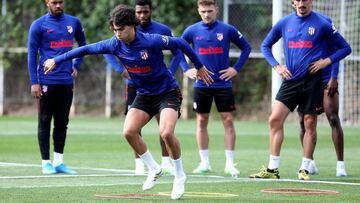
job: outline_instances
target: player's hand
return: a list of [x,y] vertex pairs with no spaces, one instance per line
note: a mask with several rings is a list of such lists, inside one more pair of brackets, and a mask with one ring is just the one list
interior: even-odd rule
[[274,67],[274,69],[283,79],[287,79],[287,80],[291,78],[292,76],[291,72],[290,72],[286,66],[287,65],[278,65]]
[[197,70],[197,79],[198,79],[202,80],[208,87],[212,82],[213,84],[213,80],[211,76],[215,74],[210,71],[204,66],[203,67]]
[[38,84],[35,84],[31,85],[31,95],[36,98],[40,98],[42,95],[41,86]]
[[196,80],[197,72],[198,71],[194,68],[192,68],[190,69],[185,72],[184,71],[184,75],[193,80]]
[[328,58],[324,59],[320,59],[316,61],[311,63],[309,69],[309,73],[312,74],[313,74],[326,67],[331,64],[331,60]]
[[78,74],[78,70],[77,69],[73,67],[72,70],[73,70],[72,74],[71,74],[73,78],[76,78]]
[[43,65],[44,67],[45,74],[47,74],[56,67],[56,65],[54,59],[47,59],[44,63]]
[[338,94],[338,83],[336,78],[331,78],[328,83],[327,85],[326,92],[327,90],[327,95],[331,97],[335,95],[336,94]]
[[229,67],[229,68],[221,70],[220,72],[219,70],[220,75],[220,79],[227,81],[234,77],[237,73],[237,72],[233,67]]
[[121,74],[122,77],[129,79],[131,79],[131,78],[127,70],[125,68],[124,70]]

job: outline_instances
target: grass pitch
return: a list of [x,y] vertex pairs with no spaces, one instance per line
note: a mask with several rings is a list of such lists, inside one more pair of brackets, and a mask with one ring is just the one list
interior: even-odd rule
[[[145,202],[169,202],[172,183],[172,177],[168,176],[162,177],[155,188],[150,191],[142,192],[141,187],[146,176],[133,176],[134,163],[133,152],[122,135],[123,118],[114,118],[109,120],[101,118],[71,118],[65,150],[65,163],[77,171],[78,175],[73,176],[65,175],[54,175],[46,176],[41,174],[40,165],[40,154],[38,148],[36,132],[37,126],[37,121],[35,117],[0,117],[0,202],[132,202],[136,201]],[[236,121],[236,162],[241,175],[236,179],[224,175],[223,171],[225,163],[223,136],[223,128],[221,122],[216,120],[211,120],[209,124],[210,146],[210,160],[213,172],[206,175],[198,175],[190,173],[199,164],[199,158],[195,136],[195,120],[186,121],[180,120],[177,125],[176,133],[181,143],[184,167],[188,176],[185,196],[179,201],[187,202],[360,202],[360,149],[360,128],[344,127],[345,141],[345,161],[349,177],[339,178],[335,177],[336,157],[330,134],[330,128],[325,124],[319,124],[318,129],[318,139],[315,157],[320,174],[313,176],[311,181],[297,181],[297,171],[301,163],[302,151],[298,136],[299,127],[295,124],[286,123],[285,130],[285,140],[282,148],[280,173],[281,179],[277,181],[269,180],[264,181],[248,179],[248,175],[258,171],[261,165],[267,165],[268,159],[268,129],[266,123]],[[152,121],[143,130],[144,139],[156,160],[160,162],[160,152],[158,130],[156,122]],[[282,194],[264,193],[260,190],[278,188],[315,189],[337,191],[337,194]]]

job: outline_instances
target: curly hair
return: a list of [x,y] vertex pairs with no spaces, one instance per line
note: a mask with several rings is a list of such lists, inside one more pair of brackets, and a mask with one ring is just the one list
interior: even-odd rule
[[132,7],[122,4],[120,4],[114,8],[110,13],[108,19],[108,21],[110,28],[113,28],[113,25],[120,26],[125,26],[123,25],[132,26],[137,26],[139,23],[135,15],[135,11]]

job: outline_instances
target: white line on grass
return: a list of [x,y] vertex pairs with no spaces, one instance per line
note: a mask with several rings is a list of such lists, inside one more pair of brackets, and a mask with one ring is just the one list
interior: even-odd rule
[[[290,179],[281,179],[277,180],[271,179],[261,179],[239,178],[231,178],[222,176],[210,175],[188,175],[188,177],[199,178],[205,178],[209,180],[192,180],[190,179],[186,182],[191,183],[206,183],[210,182],[214,183],[233,182],[289,182],[304,183],[308,184],[313,183],[320,184],[345,185],[360,186],[360,183],[346,182],[329,181],[313,180],[309,180],[305,181]],[[121,174],[95,174],[73,175],[52,175],[30,176],[6,176],[0,177],[0,180],[9,179],[19,179],[54,178],[82,177],[107,177],[120,176],[133,177],[137,176],[133,174],[133,170],[110,169],[102,168],[93,168],[79,167],[73,169],[78,169],[98,171],[125,172]],[[127,185],[137,185],[141,183],[122,182],[124,183],[104,184],[95,184],[81,183],[77,185],[76,184],[62,185],[28,186],[0,186],[0,188],[36,188],[59,187],[63,187],[86,186],[104,186]],[[0,162],[0,167],[12,166],[31,167],[39,167],[39,165],[33,164],[24,164],[14,163]],[[159,183],[163,184],[172,183],[170,182],[164,182],[162,181]]]

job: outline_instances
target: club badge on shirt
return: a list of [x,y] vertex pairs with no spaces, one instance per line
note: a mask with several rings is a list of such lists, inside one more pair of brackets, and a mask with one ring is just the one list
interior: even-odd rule
[[315,34],[315,28],[313,27],[309,27],[308,30],[308,32],[311,36]]
[[217,40],[222,41],[224,37],[223,38],[223,33],[217,33]]
[[73,31],[73,28],[70,24],[70,26],[67,26],[67,30],[71,35]]
[[165,45],[168,45],[169,43],[169,37],[167,36],[162,36],[162,40]]
[[42,92],[45,93],[48,91],[48,86],[44,85],[42,87]]
[[148,53],[148,51],[147,50],[143,50],[141,51],[140,52],[140,56],[143,60],[147,60],[149,56]]

